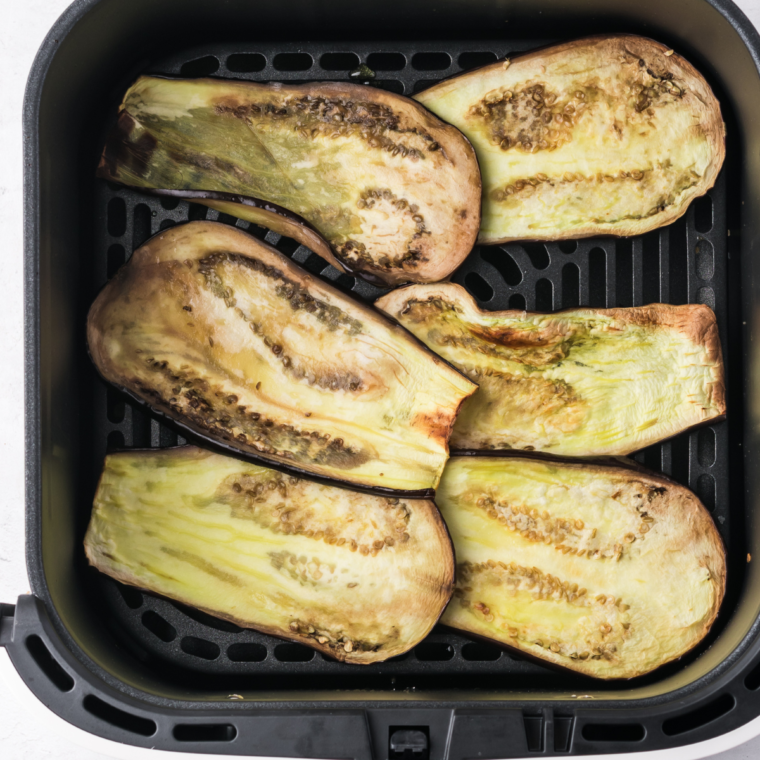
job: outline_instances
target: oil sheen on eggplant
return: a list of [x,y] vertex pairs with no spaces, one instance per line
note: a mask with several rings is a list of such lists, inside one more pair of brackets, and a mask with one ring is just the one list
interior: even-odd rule
[[723,544],[708,512],[691,492],[676,483],[637,468],[525,455],[451,457],[435,498],[454,540],[457,565],[455,595],[440,622],[586,675],[608,679],[640,676],[688,652],[706,635],[716,617],[725,592],[726,566]]
[[643,307],[608,309],[577,309],[548,314],[519,311],[483,311],[463,288],[450,282],[436,285],[414,285],[398,289],[380,298],[375,304],[478,384],[480,388],[466,401],[456,422],[450,443],[453,450],[517,449],[575,456],[627,454],[696,426],[721,418],[726,410],[722,355],[714,312],[707,306],[654,304]]
[[306,272],[270,246],[233,227],[213,222],[193,222],[159,233],[139,249],[100,293],[88,315],[88,342],[91,356],[102,375],[196,434],[245,454],[316,475],[364,487],[423,493],[436,487],[448,454],[448,440],[459,406],[477,387],[385,317]]
[[136,187],[225,192],[273,202],[303,217],[331,244],[333,264],[348,272],[383,283],[438,281],[454,270],[469,253],[478,233],[480,218],[480,176],[474,149],[458,130],[445,124],[413,100],[370,87],[340,83],[315,83],[296,86],[207,79],[179,80],[141,76],[125,94],[116,126],[108,136],[97,173],[102,177]]
[[118,580],[174,599],[235,623],[310,646],[341,661],[364,664],[381,661],[407,651],[427,635],[440,616],[453,591],[454,565],[451,540],[433,502],[367,495],[313,482],[191,446],[165,450],[124,452],[107,456],[85,541],[86,555],[93,566]]
[[460,75],[421,92],[414,97],[441,118],[462,130],[476,148],[483,180],[483,216],[479,240],[483,243],[538,239],[557,240],[604,234],[632,236],[672,222],[684,213],[689,203],[712,187],[725,157],[725,129],[718,102],[704,78],[682,57],[657,42],[630,34],[587,38],[531,52]]

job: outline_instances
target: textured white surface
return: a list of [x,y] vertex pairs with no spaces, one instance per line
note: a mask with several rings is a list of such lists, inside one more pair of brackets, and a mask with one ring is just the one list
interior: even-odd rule
[[[37,49],[53,23],[69,4],[69,0],[0,0],[3,22],[0,26],[0,90],[3,106],[0,110],[0,230],[3,236],[0,251],[0,282],[5,286],[0,308],[0,396],[6,401],[0,408],[0,582],[0,601],[14,602],[18,595],[29,590],[25,567],[23,526],[24,506],[23,411],[24,407],[22,310],[23,300],[22,218],[22,149],[21,116],[25,82]],[[0,759],[11,760],[99,760],[110,756],[76,745],[69,737],[54,732],[18,700],[0,688]],[[741,746],[715,756],[715,760],[755,760],[760,757],[760,736]],[[736,0],[756,26],[760,26],[760,0]],[[151,757],[147,753],[136,753],[134,757]],[[677,752],[670,759],[679,760]]]

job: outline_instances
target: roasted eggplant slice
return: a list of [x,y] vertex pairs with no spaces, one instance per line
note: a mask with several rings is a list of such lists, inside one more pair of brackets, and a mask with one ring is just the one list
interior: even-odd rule
[[333,264],[377,283],[437,281],[452,272],[470,252],[480,224],[480,176],[474,149],[462,135],[408,98],[355,84],[319,83],[297,86],[205,79],[184,81],[143,76],[126,92],[115,129],[108,136],[98,171],[99,176],[135,187],[226,192],[275,203],[303,217],[330,243]]
[[655,41],[631,35],[594,37],[546,48],[478,69],[440,83],[415,96],[423,105],[464,132],[476,149],[483,179],[483,217],[479,241],[485,243],[538,239],[557,240],[607,234],[627,236],[641,234],[679,218],[693,199],[713,186],[725,155],[725,130],[718,102],[704,78],[683,58]]
[[725,593],[726,563],[722,541],[706,509],[688,489],[636,466],[629,467],[518,455],[451,457],[435,498],[453,538],[457,561],[457,581],[453,599],[440,622],[569,669],[600,678],[629,678],[644,674],[690,651],[709,632]]
[[424,493],[436,487],[448,454],[448,438],[461,401],[477,387],[422,345],[406,331],[301,269],[273,248],[228,225],[211,222],[194,222],[164,231],[143,245],[100,293],[88,315],[88,340],[91,356],[103,376],[198,435],[241,452],[319,476],[366,487]]
[[375,303],[480,386],[477,392],[465,402],[450,441],[452,449],[523,449],[578,456],[627,454],[696,426],[721,418],[726,411],[722,356],[714,313],[705,305],[675,306],[660,304],[634,308],[569,310],[552,314],[511,311],[491,312],[480,310],[470,295],[457,284],[443,283],[436,285],[415,285],[393,291]]
[[451,596],[454,578],[454,562],[450,538],[433,502],[373,496],[316,483],[191,446],[161,451],[131,451],[107,456],[84,545],[91,565],[118,580],[172,598],[243,626],[302,643],[342,661],[364,664],[381,661],[409,650],[429,633]]

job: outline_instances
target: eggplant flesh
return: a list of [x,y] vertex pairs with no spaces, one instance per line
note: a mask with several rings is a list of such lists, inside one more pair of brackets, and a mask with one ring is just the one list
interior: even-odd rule
[[362,85],[329,83],[289,86],[206,79],[178,80],[142,76],[125,93],[116,125],[108,136],[98,170],[101,177],[135,187],[232,193],[277,204],[307,220],[331,245],[331,262],[347,272],[390,285],[410,281],[436,281],[453,271],[469,253],[477,236],[480,219],[480,174],[473,148],[457,130],[447,125],[412,100]]
[[466,401],[456,421],[450,444],[454,450],[516,449],[574,456],[627,454],[673,436],[689,428],[723,418],[726,410],[722,355],[714,312],[705,305],[672,306],[659,303],[644,307],[608,309],[577,309],[548,314],[514,311],[483,311],[463,288],[450,282],[437,285],[415,285],[395,290],[379,299],[375,304],[478,384],[478,390]]
[[630,34],[587,38],[531,52],[447,80],[416,95],[416,99],[446,121],[461,129],[474,145],[483,177],[483,216],[479,242],[492,243],[520,240],[557,240],[607,234],[626,236],[638,235],[674,221],[684,213],[689,203],[712,187],[725,157],[725,129],[718,102],[704,78],[682,57],[657,42]]
[[103,377],[205,439],[240,452],[304,472],[366,488],[424,493],[436,487],[448,454],[448,439],[460,404],[476,387],[396,324],[312,276],[266,244],[237,229],[215,222],[194,222],[163,231],[140,248],[100,293],[89,313],[87,324],[90,355]]
[[454,564],[451,543],[440,515],[433,502],[368,495],[316,483],[191,446],[167,450],[123,452],[107,456],[84,544],[91,565],[115,579],[187,604],[240,625],[301,643],[342,661],[366,665],[406,652],[426,636],[440,616],[453,591]]
[[640,676],[688,652],[706,635],[716,617],[725,592],[726,565],[724,547],[708,512],[691,492],[676,483],[635,468],[517,454],[509,456],[451,457],[435,499],[454,541],[457,564],[455,596],[440,621],[446,625],[583,674],[604,679]]

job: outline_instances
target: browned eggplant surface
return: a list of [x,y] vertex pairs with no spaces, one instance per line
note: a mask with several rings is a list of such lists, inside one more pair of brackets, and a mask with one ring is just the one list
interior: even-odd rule
[[549,314],[514,311],[483,311],[463,288],[452,283],[413,285],[390,292],[375,304],[480,386],[465,403],[456,421],[451,440],[452,449],[525,449],[575,456],[627,454],[701,424],[720,419],[726,411],[722,355],[714,313],[705,305],[672,306],[659,303],[644,307],[609,309],[575,309]]
[[512,455],[451,457],[435,498],[454,540],[457,565],[455,596],[441,619],[443,623],[557,665],[597,678],[629,678],[642,675],[686,653],[704,638],[715,619],[725,592],[726,566],[723,544],[707,511],[690,490],[638,468],[602,465],[590,462]]
[[342,661],[363,664],[378,662],[407,651],[425,637],[440,616],[453,591],[454,562],[450,538],[433,502],[373,496],[315,483],[191,446],[161,451],[130,451],[107,456],[84,545],[91,565],[118,580],[166,596],[243,626],[304,644]]
[[477,387],[423,346],[405,330],[301,269],[274,249],[238,229],[212,222],[193,222],[164,231],[143,245],[102,291],[90,309],[87,326],[90,355],[103,376],[198,435],[246,454],[319,476],[369,488],[425,493],[436,487],[448,454],[448,439],[461,402]]
[[124,96],[117,124],[108,137],[98,171],[99,176],[132,186],[147,188],[228,192],[276,203],[306,219],[329,243],[332,252],[317,250],[338,268],[385,284],[436,281],[451,273],[469,253],[478,233],[480,218],[480,176],[474,149],[458,130],[445,124],[414,101],[373,88],[354,84],[318,83],[294,86],[208,79],[178,80],[141,76]]
[[718,102],[704,78],[682,57],[657,42],[630,34],[586,38],[531,52],[460,75],[421,92],[414,97],[444,120],[461,129],[476,148],[483,180],[483,216],[479,240],[485,244],[517,240],[558,240],[605,234],[627,236],[638,235],[673,221],[684,214],[689,203],[712,187],[725,157],[725,129]]

